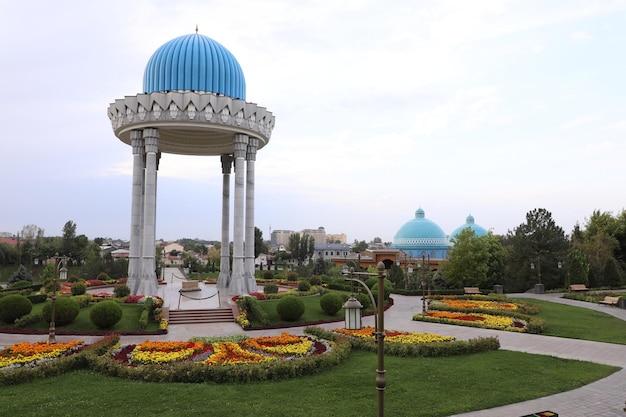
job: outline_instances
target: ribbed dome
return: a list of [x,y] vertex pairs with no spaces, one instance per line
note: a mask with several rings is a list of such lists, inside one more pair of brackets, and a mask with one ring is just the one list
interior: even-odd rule
[[487,230],[480,226],[476,224],[473,216],[469,215],[466,219],[466,223],[460,226],[451,233],[450,238],[450,242],[454,238],[461,233],[464,229],[469,228],[474,231],[475,236],[478,237],[483,236],[488,234]]
[[446,249],[448,246],[448,240],[443,230],[435,223],[425,218],[425,213],[423,209],[419,208],[415,213],[415,218],[404,224],[398,231],[394,237],[394,242],[393,247],[400,249],[419,249],[423,250],[436,249]]
[[195,33],[176,38],[166,43],[156,50],[148,62],[144,74],[143,87],[144,93],[175,91],[185,91],[210,92],[227,96],[238,99],[245,100],[246,92],[245,80],[242,69],[233,55],[219,43],[208,37]]

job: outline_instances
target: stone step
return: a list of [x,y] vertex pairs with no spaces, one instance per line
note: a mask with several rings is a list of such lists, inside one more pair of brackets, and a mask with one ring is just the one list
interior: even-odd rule
[[228,322],[236,321],[231,308],[220,308],[218,309],[204,309],[182,310],[169,310],[169,317],[168,321],[170,325],[175,324],[211,323]]

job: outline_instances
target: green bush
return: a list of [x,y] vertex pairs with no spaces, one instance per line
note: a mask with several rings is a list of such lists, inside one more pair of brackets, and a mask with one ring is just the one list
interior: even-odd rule
[[264,293],[267,294],[277,294],[279,290],[278,286],[276,284],[270,283],[266,283],[264,286]]
[[76,300],[79,305],[80,308],[84,308],[88,307],[93,298],[91,294],[85,293],[87,294],[77,295],[79,296],[74,296],[73,299]]
[[290,281],[297,281],[298,277],[299,276],[297,272],[293,271],[289,271],[287,274],[287,280]]
[[86,289],[87,289],[86,285],[82,282],[74,282],[71,287],[71,293],[73,296],[82,295],[86,293]]
[[32,302],[23,295],[13,294],[0,298],[0,320],[12,324],[17,319],[30,313],[32,309]]
[[297,297],[292,295],[287,296],[283,297],[278,301],[276,308],[277,313],[281,320],[290,322],[297,321],[301,317],[305,310],[304,302]]
[[[384,300],[387,301],[389,297],[393,288],[393,284],[389,281],[385,279],[384,282],[384,288],[383,286],[384,294]],[[378,304],[378,283],[376,283],[371,289],[372,292],[375,299]]]
[[41,314],[34,314],[30,313],[23,316],[19,318],[15,319],[14,323],[16,327],[24,327],[32,325],[37,323],[41,321],[43,319],[42,318]]
[[47,299],[47,295],[45,294],[29,294],[31,295],[27,295],[27,297],[32,303],[33,304],[39,304],[45,302]]
[[309,282],[304,280],[302,280],[298,282],[298,288],[297,286],[298,291],[305,292],[310,290],[311,288],[311,286]]
[[11,290],[20,289],[29,288],[32,286],[32,282],[27,281],[23,280],[21,280],[13,283],[8,286]]
[[378,278],[376,277],[371,277],[365,281],[365,284],[371,289],[372,289],[374,285],[378,283]]
[[[74,298],[62,296],[64,297],[58,297],[55,302],[55,325],[62,326],[72,323],[79,313],[80,309],[78,302]],[[51,301],[42,308],[42,315],[45,321],[50,322],[51,318]]]
[[372,305],[371,299],[368,294],[363,293],[359,293],[355,295],[355,296],[360,303],[362,304],[364,310],[368,308]]
[[270,321],[265,310],[259,306],[259,303],[256,297],[250,296],[242,296],[237,299],[237,304],[240,310],[246,312],[248,316],[249,320],[257,321],[263,325],[268,325]]
[[96,279],[102,281],[106,281],[111,279],[109,275],[108,274],[104,272],[100,272],[96,277]]
[[312,276],[309,281],[311,285],[316,286],[318,286],[322,285],[322,279],[318,276]]
[[123,284],[119,284],[117,285],[116,285],[113,292],[114,292],[115,297],[119,298],[123,298],[131,294],[130,288],[127,285]]
[[343,304],[342,299],[337,293],[331,292],[324,295],[320,298],[320,306],[323,311],[328,315],[333,316],[341,310]]
[[272,271],[271,271],[268,270],[263,272],[263,278],[268,280],[273,279],[274,275]]
[[118,303],[110,300],[105,300],[95,305],[90,312],[90,319],[98,328],[105,329],[110,328],[121,320],[123,312]]

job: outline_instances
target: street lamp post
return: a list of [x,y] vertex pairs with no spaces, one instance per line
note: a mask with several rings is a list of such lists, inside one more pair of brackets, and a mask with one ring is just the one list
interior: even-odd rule
[[[384,392],[386,388],[386,380],[384,366],[384,339],[385,335],[384,326],[384,289],[385,267],[384,262],[378,262],[377,267],[378,289],[378,303],[376,303],[372,293],[365,283],[359,279],[354,277],[354,268],[348,272],[346,268],[342,270],[346,280],[357,282],[366,289],[372,301],[375,314],[375,332],[377,348],[377,354],[378,360],[376,374],[376,387],[378,394],[378,417],[384,417]],[[358,273],[358,275],[371,275],[367,273]]]
[[[538,284],[535,284],[535,293],[539,294],[543,294],[545,292],[545,288],[541,280],[541,262],[539,256],[537,259],[537,268],[538,280]],[[535,270],[535,265],[532,261],[530,264],[531,270]]]
[[[51,311],[49,333],[48,343],[56,343],[55,326],[55,318],[56,296],[57,277],[60,273],[60,280],[64,281],[67,277],[67,270],[66,266],[68,258],[65,256],[60,256],[57,252],[54,257],[55,263],[53,278],[53,294],[51,298]],[[61,269],[59,271],[59,265],[61,265]]]

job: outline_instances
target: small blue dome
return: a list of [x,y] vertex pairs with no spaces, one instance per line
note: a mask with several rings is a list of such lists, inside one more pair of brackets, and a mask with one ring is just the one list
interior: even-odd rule
[[153,92],[183,91],[210,92],[227,96],[245,101],[246,91],[245,79],[242,69],[235,58],[225,47],[208,37],[195,33],[176,38],[166,43],[156,50],[148,62],[144,74],[143,87],[144,93],[149,94]]
[[478,237],[483,236],[488,234],[487,230],[480,226],[474,223],[474,217],[470,214],[466,219],[466,223],[460,226],[451,233],[450,237],[450,241],[460,234],[464,229],[469,228],[474,231],[475,236]]
[[437,224],[425,218],[425,213],[423,209],[419,208],[415,213],[415,218],[404,224],[398,231],[394,237],[393,247],[404,250],[406,249],[424,251],[436,249],[446,249],[449,244],[445,233]]

